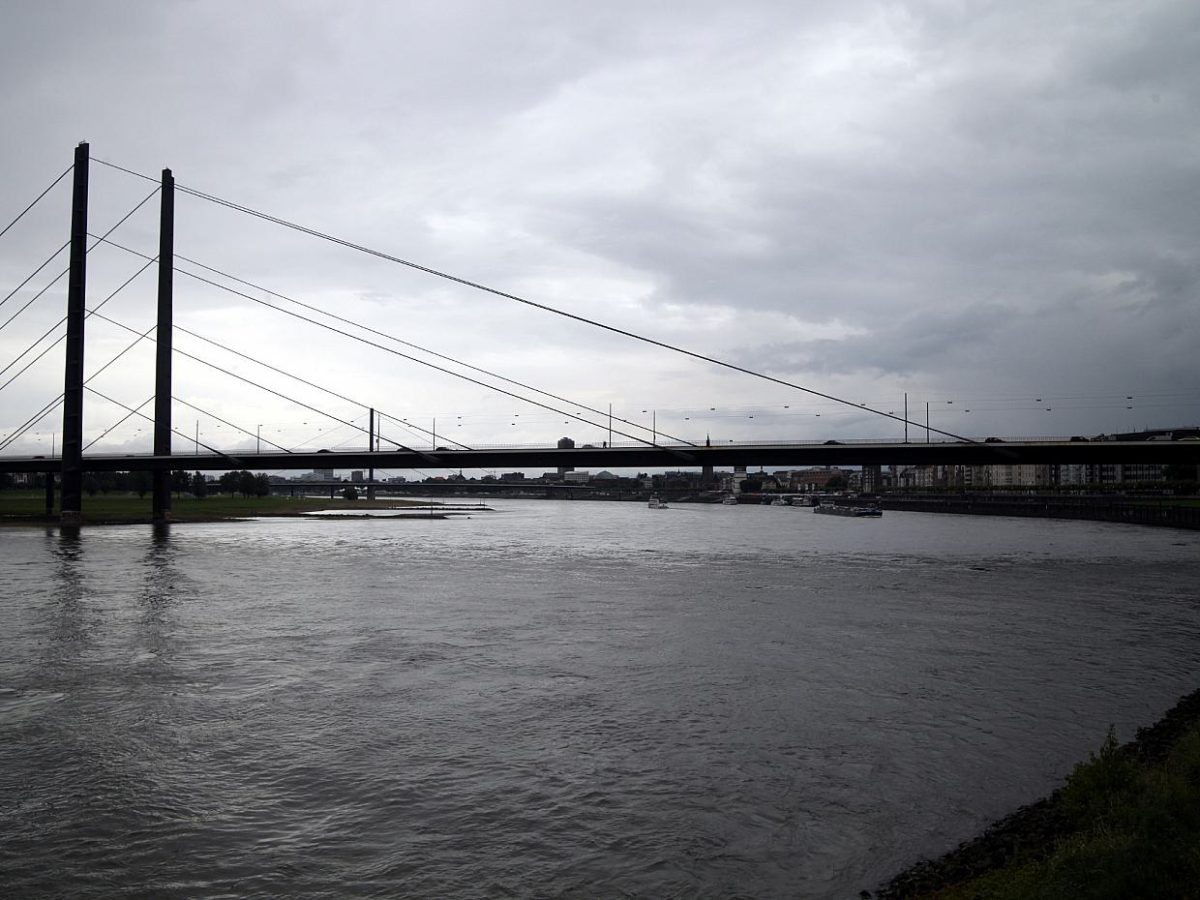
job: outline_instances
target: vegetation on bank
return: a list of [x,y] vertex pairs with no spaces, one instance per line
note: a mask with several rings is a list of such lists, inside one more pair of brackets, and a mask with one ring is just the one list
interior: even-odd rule
[[[172,520],[176,522],[218,521],[260,516],[293,516],[321,510],[346,510],[387,509],[399,507],[428,506],[429,502],[395,498],[360,500],[275,496],[243,496],[235,494],[210,494],[203,497],[179,495],[172,497]],[[140,496],[136,493],[109,493],[83,497],[83,520],[85,524],[120,524],[149,523],[152,517],[150,495]],[[57,524],[58,516],[46,517],[44,491],[0,491],[0,524]]]
[[876,896],[883,898],[926,898],[930,900],[1058,900],[1065,897],[1092,900],[1124,900],[1128,898],[1200,898],[1200,691],[1186,697],[1155,727],[1141,730],[1133,743],[1120,747],[1111,732],[1099,751],[1074,769],[1064,786],[1048,798],[1022,810],[940,860],[922,863],[901,874]]

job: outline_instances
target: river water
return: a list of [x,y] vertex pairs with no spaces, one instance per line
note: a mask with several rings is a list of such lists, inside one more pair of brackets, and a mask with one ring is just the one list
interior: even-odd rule
[[789,508],[515,501],[452,520],[275,520],[180,526],[157,538],[148,527],[91,528],[72,540],[52,531],[7,529],[0,537],[0,882],[11,897],[853,897],[920,856],[936,854],[1052,786],[1103,740],[1110,723],[1125,740],[1198,684],[1200,534],[1095,523],[887,512],[881,520],[845,519]]

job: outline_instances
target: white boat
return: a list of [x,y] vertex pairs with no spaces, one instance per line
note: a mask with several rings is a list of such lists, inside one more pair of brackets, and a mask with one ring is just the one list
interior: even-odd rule
[[668,504],[660,499],[656,495],[649,500],[648,507],[651,509],[667,509],[669,508]]
[[720,501],[724,505],[739,505],[739,501],[735,497],[731,496],[727,496]]
[[777,498],[771,502],[771,506],[790,506],[789,502],[783,498]]

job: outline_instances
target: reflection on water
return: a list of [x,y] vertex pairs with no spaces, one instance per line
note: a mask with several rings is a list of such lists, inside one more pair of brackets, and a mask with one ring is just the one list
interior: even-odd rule
[[49,640],[42,644],[43,664],[49,668],[70,667],[91,641],[91,625],[84,607],[85,590],[84,571],[84,541],[78,529],[67,529],[59,533],[49,531],[45,532],[44,546],[49,549],[52,561],[49,566],[57,583],[53,603],[43,610],[50,623],[47,632]]
[[267,521],[231,524],[89,529],[74,537],[31,531],[6,531],[0,573],[0,866],[12,896],[609,896],[852,896],[916,857],[954,845],[990,818],[1043,792],[1115,724],[1125,738],[1194,687],[1200,535],[1097,524],[889,514],[878,522],[815,516],[798,508],[682,507],[648,513],[641,505],[505,501],[492,513],[442,520]]

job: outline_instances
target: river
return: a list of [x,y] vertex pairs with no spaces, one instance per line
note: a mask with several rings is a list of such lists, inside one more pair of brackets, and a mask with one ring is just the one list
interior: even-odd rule
[[75,540],[46,529],[0,531],[0,877],[8,897],[853,897],[922,855],[935,855],[1050,788],[1102,741],[1111,722],[1124,740],[1198,685],[1200,533],[1093,523],[889,512],[878,520],[815,516],[807,509],[499,500],[492,511],[446,520],[271,520],[179,526],[156,538],[148,526],[89,528]]

